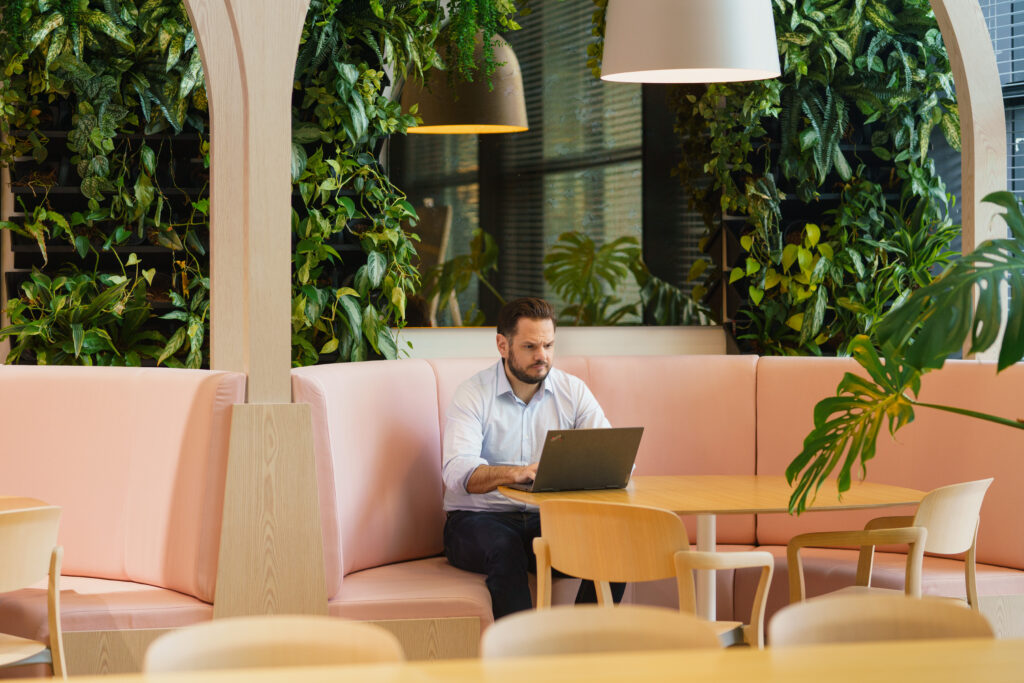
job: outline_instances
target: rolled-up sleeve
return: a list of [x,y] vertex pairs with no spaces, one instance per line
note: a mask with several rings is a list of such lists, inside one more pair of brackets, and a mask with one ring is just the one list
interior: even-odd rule
[[482,402],[475,387],[464,385],[457,390],[450,406],[444,432],[443,445],[443,462],[442,475],[445,487],[455,493],[467,494],[466,486],[471,475],[479,466],[489,464],[482,456],[483,430]]

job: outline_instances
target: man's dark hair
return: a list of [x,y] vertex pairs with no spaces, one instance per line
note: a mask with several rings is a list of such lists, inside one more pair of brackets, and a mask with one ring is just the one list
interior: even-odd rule
[[517,328],[518,320],[524,318],[535,320],[551,320],[555,326],[555,312],[553,306],[545,300],[535,297],[522,297],[510,301],[503,306],[498,315],[497,332],[507,338],[511,338]]

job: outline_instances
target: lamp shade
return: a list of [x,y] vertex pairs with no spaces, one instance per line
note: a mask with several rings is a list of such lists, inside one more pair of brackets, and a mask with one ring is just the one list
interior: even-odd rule
[[[511,46],[499,36],[495,35],[492,41],[496,69],[489,80],[481,69],[473,82],[457,82],[453,88],[449,83],[447,72],[436,69],[429,70],[425,84],[408,81],[404,86],[401,100],[403,111],[415,104],[419,104],[418,115],[424,120],[421,125],[407,128],[407,133],[462,134],[520,132],[528,129],[522,76],[517,58]],[[478,35],[477,64],[482,61],[482,37]]]
[[702,83],[759,80],[780,76],[780,68],[771,0],[608,0],[601,79],[610,81],[660,83]]

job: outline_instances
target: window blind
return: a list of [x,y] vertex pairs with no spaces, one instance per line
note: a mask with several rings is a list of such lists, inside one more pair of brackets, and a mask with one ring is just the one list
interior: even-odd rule
[[[543,279],[543,257],[564,231],[581,230],[599,245],[626,234],[640,239],[642,224],[641,126],[643,122],[640,85],[603,83],[594,77],[587,66],[586,46],[593,41],[590,24],[594,6],[590,0],[566,0],[556,3],[535,3],[532,13],[521,20],[522,29],[507,36],[516,52],[523,75],[530,131],[502,137],[496,163],[499,210],[493,231],[502,234],[500,286],[507,297],[528,295],[545,296],[559,307],[566,303],[557,300]],[[625,301],[638,301],[639,294],[631,278],[618,296]]]

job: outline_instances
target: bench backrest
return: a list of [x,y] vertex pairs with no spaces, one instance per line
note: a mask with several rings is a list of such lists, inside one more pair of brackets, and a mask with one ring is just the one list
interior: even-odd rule
[[311,405],[328,597],[338,594],[344,574],[371,567],[441,553],[443,518],[436,377],[429,364],[422,359],[323,365],[292,369],[293,401]]
[[215,371],[133,368],[0,366],[0,428],[4,433],[0,494],[36,497],[62,508],[60,542],[64,547],[63,574],[131,581],[169,588],[212,603],[215,584],[232,404],[244,401],[245,375]]
[[[954,483],[995,477],[983,503],[977,554],[978,562],[1024,568],[1024,540],[1016,524],[1019,513],[1019,483],[1024,475],[1024,431],[919,406],[915,411],[915,420],[897,433],[895,440],[883,429],[879,435],[876,458],[868,463],[867,480],[928,490]],[[758,363],[758,473],[779,474],[800,451],[803,439],[813,426],[813,406],[823,397],[835,395],[836,385],[846,371],[866,375],[852,359],[817,358],[761,358]],[[923,376],[920,401],[963,407],[1013,418],[1021,418],[1021,395],[1024,388],[1024,364],[1018,364],[996,375],[994,363],[979,361],[948,361],[943,369]],[[806,531],[860,528],[871,517],[914,513],[912,509],[887,508],[873,511],[805,514],[798,520],[785,515],[761,515],[758,520],[757,537],[759,544],[785,544],[792,535]]]
[[[442,550],[441,438],[450,401],[460,382],[496,362],[494,357],[385,361],[317,366],[292,370],[294,401],[310,403],[313,418],[328,594],[337,594],[343,577],[352,571],[439,554]],[[754,384],[756,357],[748,356],[666,357],[557,357],[556,366],[587,381],[614,426],[644,425],[646,429],[637,460],[637,474],[754,473]],[[718,535],[722,543],[752,543],[755,537],[752,517],[723,519]]]

